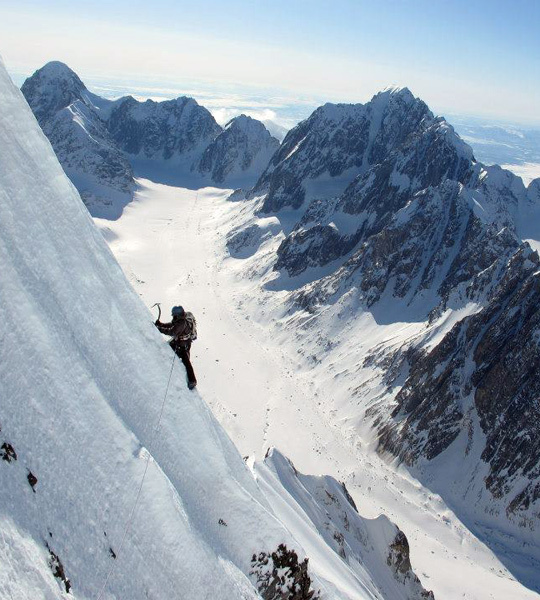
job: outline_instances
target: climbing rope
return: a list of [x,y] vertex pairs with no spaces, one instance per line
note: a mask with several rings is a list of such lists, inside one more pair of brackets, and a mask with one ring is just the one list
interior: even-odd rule
[[143,474],[136,496],[135,501],[132,507],[117,553],[117,559],[113,561],[104,583],[95,600],[101,600],[111,577],[120,558],[123,547],[133,521],[148,470],[152,451],[155,438],[160,427],[172,376],[176,355],[174,352],[165,393],[161,406],[157,422],[152,433],[147,453],[145,468]]

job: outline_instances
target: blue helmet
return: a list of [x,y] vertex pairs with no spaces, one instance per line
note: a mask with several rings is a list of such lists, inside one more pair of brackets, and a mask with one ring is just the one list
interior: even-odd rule
[[173,316],[181,317],[185,315],[185,311],[183,307],[181,306],[174,306],[171,311],[172,316],[175,317]]

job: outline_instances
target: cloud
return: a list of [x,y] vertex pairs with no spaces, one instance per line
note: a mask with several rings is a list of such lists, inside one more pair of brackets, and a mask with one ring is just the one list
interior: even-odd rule
[[220,106],[222,107],[212,109],[211,112],[218,123],[223,125],[236,116],[240,114],[245,114],[260,121],[271,120],[279,123],[279,120],[275,111],[268,109],[260,109],[247,107],[245,106],[241,107]]

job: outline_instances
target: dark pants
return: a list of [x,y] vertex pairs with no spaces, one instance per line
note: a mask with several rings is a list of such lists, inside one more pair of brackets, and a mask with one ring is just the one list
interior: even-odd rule
[[176,355],[181,359],[186,369],[188,381],[190,383],[195,383],[197,382],[193,368],[190,359],[190,355],[191,341],[184,341],[179,343],[173,340],[170,343],[171,348],[175,351]]

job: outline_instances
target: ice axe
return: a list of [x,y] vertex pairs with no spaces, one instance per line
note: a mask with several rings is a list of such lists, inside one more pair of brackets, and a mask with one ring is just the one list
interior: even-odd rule
[[151,306],[153,307],[150,308],[158,307],[159,314],[158,315],[158,319],[157,319],[159,322],[161,315],[161,304],[162,303],[158,302]]

